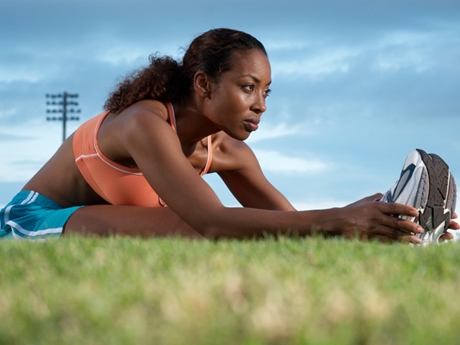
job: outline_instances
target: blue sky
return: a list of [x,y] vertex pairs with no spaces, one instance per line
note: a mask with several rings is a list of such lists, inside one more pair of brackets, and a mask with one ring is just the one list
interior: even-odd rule
[[[46,122],[46,94],[66,91],[79,94],[80,121],[69,122],[68,133],[73,132],[81,122],[100,113],[106,97],[119,78],[147,63],[148,55],[157,52],[179,58],[194,36],[212,28],[227,27],[245,31],[255,36],[266,46],[272,66],[273,91],[268,100],[268,111],[263,115],[259,130],[246,141],[254,150],[267,177],[299,210],[341,206],[373,193],[386,191],[397,179],[407,153],[416,148],[437,153],[446,160],[455,176],[460,176],[460,141],[458,137],[460,118],[460,2],[456,1],[238,1],[227,3],[207,0],[187,1],[134,0],[130,1],[99,1],[3,0],[0,6],[0,205],[5,204],[52,155],[61,143],[62,132],[60,122]],[[208,180],[226,205],[233,206],[235,202],[216,176],[208,176]]]

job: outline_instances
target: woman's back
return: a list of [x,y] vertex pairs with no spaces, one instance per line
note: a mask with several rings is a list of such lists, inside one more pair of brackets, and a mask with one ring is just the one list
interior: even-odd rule
[[80,205],[102,204],[106,203],[88,184],[83,177],[77,167],[73,155],[73,133],[61,146],[53,156],[32,178],[21,190],[33,190],[49,198],[64,207],[68,207]]
[[[173,110],[171,105],[168,110],[163,111],[164,105],[157,101],[142,101],[117,114],[103,113],[86,122],[73,134],[66,141],[38,173],[24,186],[23,190],[33,190],[50,198],[65,207],[81,205],[89,205],[105,203],[120,204],[134,204],[128,195],[123,203],[123,195],[136,193],[135,188],[139,189],[138,193],[146,193],[143,202],[138,202],[146,206],[160,206],[157,195],[150,187],[133,159],[120,140],[115,139],[123,137],[131,115],[141,108],[148,108],[155,112],[161,109],[159,116],[170,124]],[[210,155],[212,148],[208,150],[207,143],[209,139],[203,139],[204,145],[195,145],[194,150],[188,153],[188,158],[198,173],[205,174],[209,169],[211,164]],[[114,202],[110,196],[111,191],[120,202]],[[85,151],[82,147],[91,147],[95,153]],[[132,176],[135,182],[123,186]]]

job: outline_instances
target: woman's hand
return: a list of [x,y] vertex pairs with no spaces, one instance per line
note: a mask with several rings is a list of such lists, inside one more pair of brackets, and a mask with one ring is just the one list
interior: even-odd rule
[[[442,242],[446,240],[452,240],[454,237],[452,233],[448,232],[447,232],[440,236],[440,241]],[[449,227],[449,229],[454,230],[459,230],[460,228],[460,224],[453,220],[451,220]],[[453,219],[457,219],[458,216],[456,212],[455,214],[454,212]]]
[[411,221],[392,216],[396,214],[411,217],[415,217],[419,214],[415,208],[402,204],[378,202],[383,195],[379,193],[374,195],[360,200],[341,209],[341,234],[346,237],[358,237],[362,239],[375,239],[386,242],[401,241],[408,241],[412,243],[420,243],[420,239],[416,236],[411,234],[423,233],[423,230],[421,226]]

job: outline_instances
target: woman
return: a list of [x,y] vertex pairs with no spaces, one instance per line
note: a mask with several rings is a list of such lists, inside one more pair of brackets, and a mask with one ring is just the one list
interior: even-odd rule
[[[76,233],[107,235],[157,236],[176,235],[199,238],[245,238],[294,233],[303,236],[316,232],[325,234],[385,240],[407,240],[417,244],[419,239],[409,233],[419,233],[424,230],[416,223],[390,216],[396,214],[412,217],[418,213],[414,208],[401,204],[376,202],[383,195],[377,194],[343,208],[314,211],[296,211],[286,198],[266,180],[251,149],[243,141],[256,129],[266,108],[265,100],[270,91],[271,73],[266,51],[259,41],[245,33],[227,29],[217,29],[204,33],[192,42],[180,64],[168,57],[151,57],[151,65],[126,78],[111,95],[105,105],[106,111],[84,124],[66,140],[55,154],[2,212],[3,235],[32,239]],[[199,175],[217,172],[244,208],[228,208],[223,206],[213,191]]]

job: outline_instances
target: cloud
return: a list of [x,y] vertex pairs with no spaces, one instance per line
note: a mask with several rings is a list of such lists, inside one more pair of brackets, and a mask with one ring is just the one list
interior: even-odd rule
[[[14,137],[6,149],[2,150],[2,158],[0,161],[0,182],[10,182],[27,181],[32,177],[55,152],[61,141],[61,135],[60,126],[52,126],[46,122],[40,123],[36,123],[32,126],[27,126],[19,127],[11,126],[8,133],[15,133],[10,135]],[[6,131],[3,127],[0,132],[0,138]],[[55,131],[52,127],[57,127]]]
[[249,144],[252,144],[260,141],[273,139],[292,135],[301,133],[301,128],[298,126],[292,126],[288,124],[284,123],[280,123],[276,125],[264,125],[262,130],[256,132],[251,135],[246,142]]
[[322,51],[306,55],[308,58],[300,59],[284,59],[288,61],[273,61],[273,74],[276,76],[294,75],[298,77],[303,76],[317,77],[324,75],[340,73],[345,73],[349,70],[350,66],[348,59],[358,54],[359,53],[352,50],[344,48],[339,49],[323,49]]
[[36,156],[42,156],[42,160],[36,159],[27,159],[33,156],[31,152],[27,155],[27,151],[21,154],[16,155],[20,159],[15,159],[13,154],[25,146],[21,141],[14,141],[10,147],[12,154],[6,153],[4,159],[0,163],[0,183],[5,182],[17,182],[29,180],[46,162],[50,158],[45,155],[36,154]]
[[330,167],[331,164],[316,158],[308,159],[283,155],[281,152],[275,151],[254,149],[254,152],[261,166],[264,171],[270,171],[280,173],[288,173],[286,174],[299,173],[308,174],[312,175],[321,173]]
[[353,202],[354,201],[348,200],[326,199],[317,199],[314,201],[307,201],[309,202],[302,201],[290,200],[291,204],[298,210],[315,210],[328,209],[338,207],[343,207]]
[[[444,45],[438,41],[443,32],[426,34],[422,33],[415,33],[405,30],[384,33],[379,35],[372,41],[357,41],[352,44],[345,44],[332,40],[325,39],[322,43],[311,46],[306,43],[307,38],[303,41],[295,43],[291,42],[284,43],[280,41],[279,45],[284,47],[284,54],[274,54],[272,61],[273,76],[302,78],[306,77],[320,80],[329,76],[335,79],[342,74],[350,73],[363,66],[369,66],[377,72],[397,72],[402,69],[410,70],[420,74],[438,65],[435,47],[440,48]],[[272,46],[277,47],[276,42]]]
[[[450,73],[458,74],[459,68],[458,62],[460,38],[460,23],[448,19],[446,14],[443,21],[436,17],[436,11],[432,8],[433,18],[427,15],[428,11],[414,14],[417,20],[413,18],[404,25],[392,23],[379,29],[374,25],[364,26],[365,22],[358,21],[352,25],[361,25],[361,30],[367,33],[363,35],[356,33],[351,35],[345,30],[339,30],[340,24],[335,25],[333,32],[327,31],[319,34],[317,30],[325,24],[316,23],[315,30],[305,30],[303,35],[296,33],[296,37],[290,36],[285,40],[280,36],[268,39],[268,46],[275,84],[281,80],[293,81],[308,80],[312,85],[324,82],[338,83],[346,79],[348,84],[344,89],[353,85],[354,79],[359,78],[377,86],[379,82],[385,82],[387,78],[392,77],[402,80],[415,75],[428,77],[437,74],[436,79],[440,79],[439,74],[444,73],[447,78]],[[386,14],[392,11],[389,7]]]
[[4,141],[6,142],[11,141],[15,141],[30,140],[34,138],[30,136],[19,135],[17,134],[4,133],[0,132],[0,141]]

